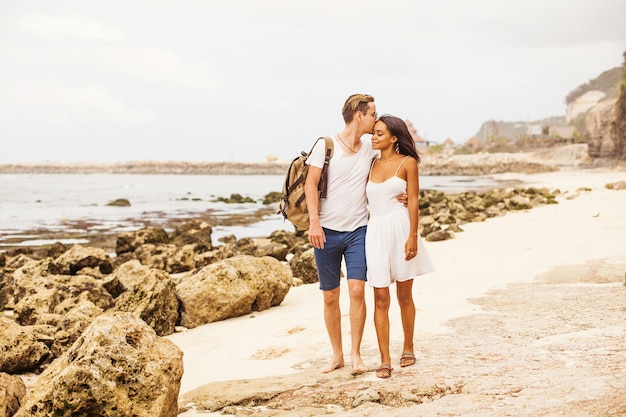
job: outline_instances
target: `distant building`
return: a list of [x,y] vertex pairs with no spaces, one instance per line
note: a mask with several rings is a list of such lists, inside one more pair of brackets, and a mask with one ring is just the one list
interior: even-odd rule
[[448,137],[443,143],[445,148],[451,148],[455,147],[455,143],[452,139]]
[[471,137],[466,143],[468,145],[472,146],[476,146],[480,145],[480,141],[475,137]]
[[542,125],[538,124],[528,124],[526,134],[529,136],[538,136],[542,135],[543,128]]
[[413,124],[410,120],[406,119],[405,122],[417,148],[422,148],[427,146],[427,141],[423,138],[418,135],[416,130]]

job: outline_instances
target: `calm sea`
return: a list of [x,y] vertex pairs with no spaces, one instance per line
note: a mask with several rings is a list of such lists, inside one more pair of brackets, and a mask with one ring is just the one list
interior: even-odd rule
[[[157,175],[115,174],[22,174],[16,175],[0,174],[0,248],[10,238],[13,243],[27,230],[40,229],[52,231],[66,229],[69,222],[80,220],[89,222],[91,230],[101,229],[110,232],[120,232],[137,229],[143,226],[136,219],[149,219],[157,222],[165,217],[184,217],[210,209],[225,213],[242,213],[253,212],[262,207],[261,199],[271,191],[281,191],[283,177],[271,175]],[[421,189],[434,189],[453,192],[494,187],[498,184],[490,177],[439,176],[434,177],[422,176],[420,180]],[[234,234],[237,238],[266,236],[278,229],[293,230],[292,226],[278,215],[270,215],[261,221],[250,226],[215,227],[212,236],[214,241],[223,235]],[[213,201],[220,197],[229,197],[233,193],[252,198],[256,203],[232,204]],[[131,207],[115,207],[106,205],[119,198],[129,199]],[[30,246],[49,243],[23,236],[22,244]]]

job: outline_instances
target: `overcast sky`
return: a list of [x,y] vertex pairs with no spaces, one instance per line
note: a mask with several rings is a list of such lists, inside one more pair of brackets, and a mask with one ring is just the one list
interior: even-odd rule
[[388,113],[411,120],[421,136],[440,143],[448,137],[461,144],[475,134],[486,120],[529,121],[565,114],[564,97],[576,87],[623,62],[622,52],[626,50],[625,0],[257,0],[106,0],[0,0],[0,163],[56,161],[61,162],[91,161],[122,162],[135,160],[182,161],[264,161],[269,154],[286,161],[310,146],[316,137],[342,130],[341,107],[351,93],[369,93],[375,97],[379,114]]

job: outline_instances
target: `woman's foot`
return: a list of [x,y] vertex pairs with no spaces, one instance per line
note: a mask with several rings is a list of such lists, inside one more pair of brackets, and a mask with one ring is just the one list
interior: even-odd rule
[[376,376],[379,378],[385,379],[390,377],[393,369],[390,364],[383,364],[378,368],[376,370]]
[[411,366],[411,365],[415,364],[416,360],[415,354],[411,352],[403,352],[400,359],[400,366],[403,367]]

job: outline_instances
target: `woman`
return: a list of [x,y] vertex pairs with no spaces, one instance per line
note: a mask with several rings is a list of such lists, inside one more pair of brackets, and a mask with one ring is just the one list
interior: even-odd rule
[[[412,296],[413,278],[434,271],[433,266],[418,231],[418,207],[419,189],[418,166],[420,159],[413,140],[404,121],[391,115],[383,115],[376,121],[372,138],[372,148],[380,151],[380,156],[373,161],[366,190],[370,215],[366,237],[366,253],[369,285],[374,288],[375,305],[374,318],[382,365],[376,370],[376,375],[381,378],[387,378],[391,376],[392,369],[389,348],[389,327],[390,285],[396,281],[396,292],[401,312],[404,340],[400,363],[401,367],[413,365],[416,361],[414,351],[413,341],[415,317],[415,307]],[[396,195],[406,192],[408,200],[406,206],[397,200]]]

